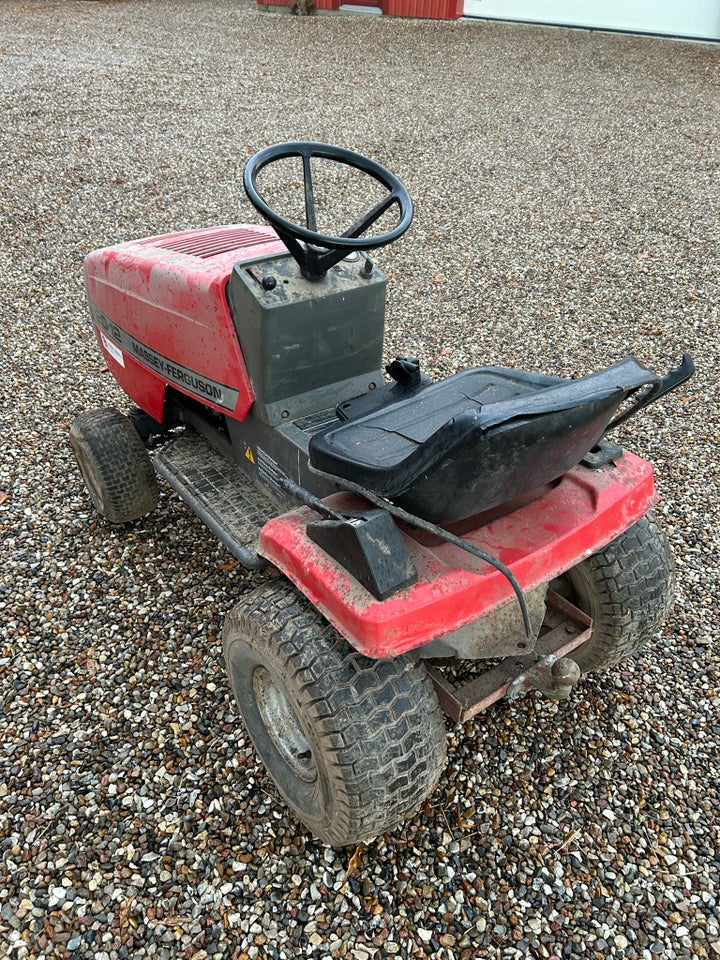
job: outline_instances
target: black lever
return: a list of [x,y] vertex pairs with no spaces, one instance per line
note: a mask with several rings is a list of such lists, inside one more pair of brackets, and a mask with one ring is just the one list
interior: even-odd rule
[[690,379],[696,370],[695,363],[689,354],[685,353],[679,366],[670,371],[659,383],[653,384],[639,396],[635,403],[627,410],[609,424],[605,432],[606,433],[628,419],[642,409],[678,387]]

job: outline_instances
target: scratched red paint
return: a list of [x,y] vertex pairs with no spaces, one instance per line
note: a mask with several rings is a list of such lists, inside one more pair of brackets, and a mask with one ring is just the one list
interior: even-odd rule
[[[235,225],[197,230],[123,243],[90,253],[85,262],[87,291],[90,301],[132,337],[164,357],[239,393],[232,415],[244,420],[255,397],[228,309],[225,290],[235,262],[286,250],[271,228],[252,225]],[[111,371],[125,392],[154,418],[161,421],[168,380],[125,351],[122,366],[99,340]],[[209,406],[223,409],[208,399]]]
[[[406,531],[402,532],[418,569],[418,582],[385,601],[376,601],[358,582],[305,535],[305,523],[315,515],[305,507],[269,521],[260,531],[260,553],[283,571],[357,650],[376,659],[398,655],[465,625],[515,599],[508,581],[495,569],[450,544],[423,546]],[[617,464],[594,472],[580,466],[569,472],[553,490],[516,511],[466,535],[467,541],[489,552],[509,565],[525,590],[542,585],[606,545],[646,513],[655,501],[652,467],[645,461],[627,451]],[[358,500],[347,494],[338,494],[327,500],[336,509],[358,508]]]

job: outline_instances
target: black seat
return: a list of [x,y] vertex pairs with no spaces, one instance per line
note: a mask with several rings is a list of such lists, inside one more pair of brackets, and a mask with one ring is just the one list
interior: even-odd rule
[[663,382],[659,376],[630,356],[603,371],[573,381],[503,368],[474,368],[427,387],[397,402],[322,431],[313,437],[309,447],[310,465],[315,469],[360,485],[426,519],[440,523],[458,521],[503,504],[557,479],[578,463],[597,444],[622,401],[645,384],[656,387]]

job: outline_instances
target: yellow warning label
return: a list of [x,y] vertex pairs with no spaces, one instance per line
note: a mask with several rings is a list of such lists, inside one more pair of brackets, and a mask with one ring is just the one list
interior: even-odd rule
[[249,461],[255,464],[255,459],[252,451],[250,446],[246,444],[245,456]]

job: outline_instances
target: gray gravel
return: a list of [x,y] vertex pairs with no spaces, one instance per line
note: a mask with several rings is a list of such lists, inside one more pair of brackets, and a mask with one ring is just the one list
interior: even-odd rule
[[[0,956],[13,957],[293,958],[303,956],[472,958],[477,957],[720,958],[719,871],[718,512],[717,444],[720,47],[645,38],[519,26],[263,14],[244,1],[10,3],[0,5],[0,237],[1,408],[0,519],[2,524],[0,777]],[[529,697],[450,730],[448,772],[421,814],[350,859],[308,838],[281,806],[239,722],[220,663],[218,635],[225,612],[255,583],[167,490],[156,514],[132,526],[112,529],[92,512],[68,452],[67,425],[84,408],[124,402],[100,359],[86,318],[81,279],[82,255],[110,242],[191,226],[256,219],[239,186],[242,164],[259,147],[291,137],[339,142],[373,156],[401,175],[418,203],[411,233],[378,256],[390,279],[388,352],[418,353],[431,373],[441,376],[473,363],[514,364],[567,375],[593,370],[631,351],[665,370],[691,350],[701,367],[692,385],[632,422],[624,440],[656,464],[661,516],[681,571],[674,612],[661,637],[621,669],[587,680],[566,705]]]

